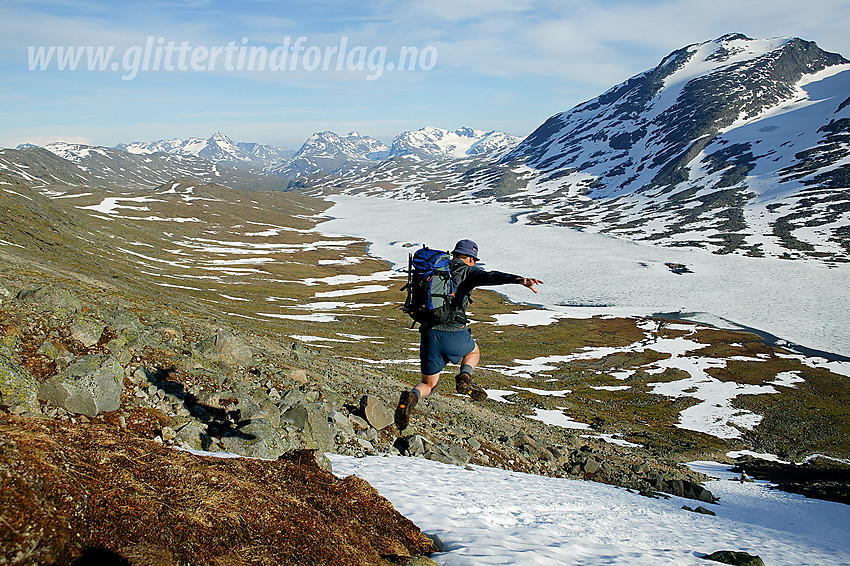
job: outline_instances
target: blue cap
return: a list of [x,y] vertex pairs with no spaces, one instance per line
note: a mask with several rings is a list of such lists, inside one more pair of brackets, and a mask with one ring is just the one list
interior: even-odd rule
[[477,261],[478,259],[478,247],[476,243],[471,240],[467,239],[462,240],[458,241],[452,253],[455,254],[461,254],[472,257]]

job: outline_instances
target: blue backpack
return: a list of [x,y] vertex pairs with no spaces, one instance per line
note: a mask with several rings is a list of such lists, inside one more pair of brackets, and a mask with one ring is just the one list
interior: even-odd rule
[[424,247],[409,255],[408,282],[401,290],[407,290],[407,296],[403,309],[413,320],[412,328],[417,322],[422,326],[431,327],[446,323],[459,313],[459,309],[454,305],[455,288],[449,268],[451,257],[448,253]]

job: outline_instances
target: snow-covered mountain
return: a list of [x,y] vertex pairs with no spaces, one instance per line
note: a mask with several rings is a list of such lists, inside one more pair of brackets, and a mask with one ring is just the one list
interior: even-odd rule
[[388,157],[403,157],[425,161],[456,159],[472,156],[499,158],[514,148],[521,140],[504,132],[494,131],[486,132],[477,129],[465,127],[452,131],[434,127],[425,127],[419,130],[403,132],[394,139]]
[[453,131],[432,127],[425,127],[419,130],[404,132],[395,137],[390,148],[373,138],[352,132],[344,136],[328,131],[314,133],[289,161],[268,169],[272,172],[291,178],[298,178],[302,184],[324,183],[322,176],[329,175],[343,182],[349,178],[373,174],[382,175],[381,171],[414,168],[417,163],[436,164],[438,168],[454,169],[458,161],[463,159],[498,160],[517,145],[520,139],[498,131],[486,132],[471,128],[463,128]]
[[633,77],[593,99],[550,118],[495,164],[445,168],[395,168],[377,176],[376,172],[329,190],[403,198],[431,198],[458,201],[507,203],[536,211],[529,220],[566,225],[667,245],[703,247],[717,252],[779,257],[811,257],[828,261],[850,261],[850,63],[840,55],[823,51],[816,44],[796,38],[757,40],[735,34],[682,48],[665,57],[658,66]]
[[276,164],[291,158],[295,152],[290,149],[274,147],[266,144],[262,144],[254,142],[238,142],[237,145],[239,149],[255,158],[258,161],[265,164]]
[[595,207],[581,206],[587,216],[579,222],[593,225],[606,217],[605,225],[615,233],[660,239],[672,244],[707,243],[723,251],[741,250],[753,255],[847,257],[850,253],[847,211],[850,205],[850,63],[840,55],[823,51],[810,41],[786,38],[754,40],[741,35],[730,35],[674,51],[655,68],[634,77],[590,101],[550,118],[502,161],[522,164],[534,178],[529,193],[557,195],[558,199],[547,199],[545,214],[550,221],[574,222],[576,208],[569,197],[590,197]]
[[146,155],[157,152],[198,157],[214,163],[220,163],[235,167],[248,167],[260,169],[264,167],[290,158],[294,153],[290,150],[284,149],[262,144],[246,142],[236,142],[221,132],[217,132],[207,139],[191,137],[185,140],[177,139],[162,140],[151,142],[134,142],[127,144],[119,144],[116,148],[136,155]]
[[[844,77],[823,83],[824,79],[850,69],[842,56],[821,51],[814,43],[793,39],[752,40],[741,35],[732,35],[684,48],[669,55],[655,68],[626,81],[593,100],[551,117],[505,158],[505,162],[521,158],[532,168],[549,171],[575,168],[596,178],[589,196],[606,197],[673,187],[702,173],[724,171],[724,165],[742,165],[770,152],[773,162],[791,157],[811,143],[819,143],[818,129],[838,117],[836,112],[848,93]],[[805,140],[783,139],[781,153],[766,144],[777,141],[779,128],[789,135],[790,115],[814,104],[818,104],[817,112],[806,111],[807,119],[818,118],[818,123]],[[729,134],[746,129],[747,140]],[[747,126],[757,123],[769,127],[752,131]],[[733,139],[748,146],[729,149]],[[816,82],[822,85],[813,92],[805,86]],[[720,176],[731,186],[729,174]]]
[[330,131],[315,132],[289,160],[279,165],[269,168],[270,172],[292,178],[327,173],[338,175],[345,174],[351,170],[374,164],[377,161],[386,157],[389,148],[378,140],[352,132],[342,136]]

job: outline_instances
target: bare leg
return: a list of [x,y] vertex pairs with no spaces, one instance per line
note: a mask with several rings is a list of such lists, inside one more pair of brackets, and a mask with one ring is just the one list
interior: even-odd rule
[[427,397],[438,384],[440,373],[431,375],[427,375],[423,374],[421,377],[421,382],[414,387],[420,394],[420,397]]
[[478,365],[480,358],[480,351],[478,345],[476,344],[474,349],[461,360],[461,365],[469,365],[474,369]]

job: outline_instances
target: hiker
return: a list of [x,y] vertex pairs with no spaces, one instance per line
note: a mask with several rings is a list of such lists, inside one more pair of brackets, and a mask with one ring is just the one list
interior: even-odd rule
[[470,396],[475,400],[483,400],[487,395],[486,391],[472,381],[472,374],[479,361],[480,351],[471,334],[466,316],[470,293],[476,287],[509,284],[520,284],[537,293],[535,286],[543,283],[539,280],[496,271],[487,271],[475,265],[478,260],[478,247],[472,240],[462,239],[455,245],[448,268],[454,283],[455,293],[452,302],[452,314],[446,323],[434,325],[423,324],[420,328],[421,337],[420,346],[421,381],[411,390],[402,393],[395,414],[395,423],[400,431],[408,426],[413,409],[422,397],[427,397],[438,384],[440,373],[448,363],[460,363],[460,373],[455,377],[457,393]]

